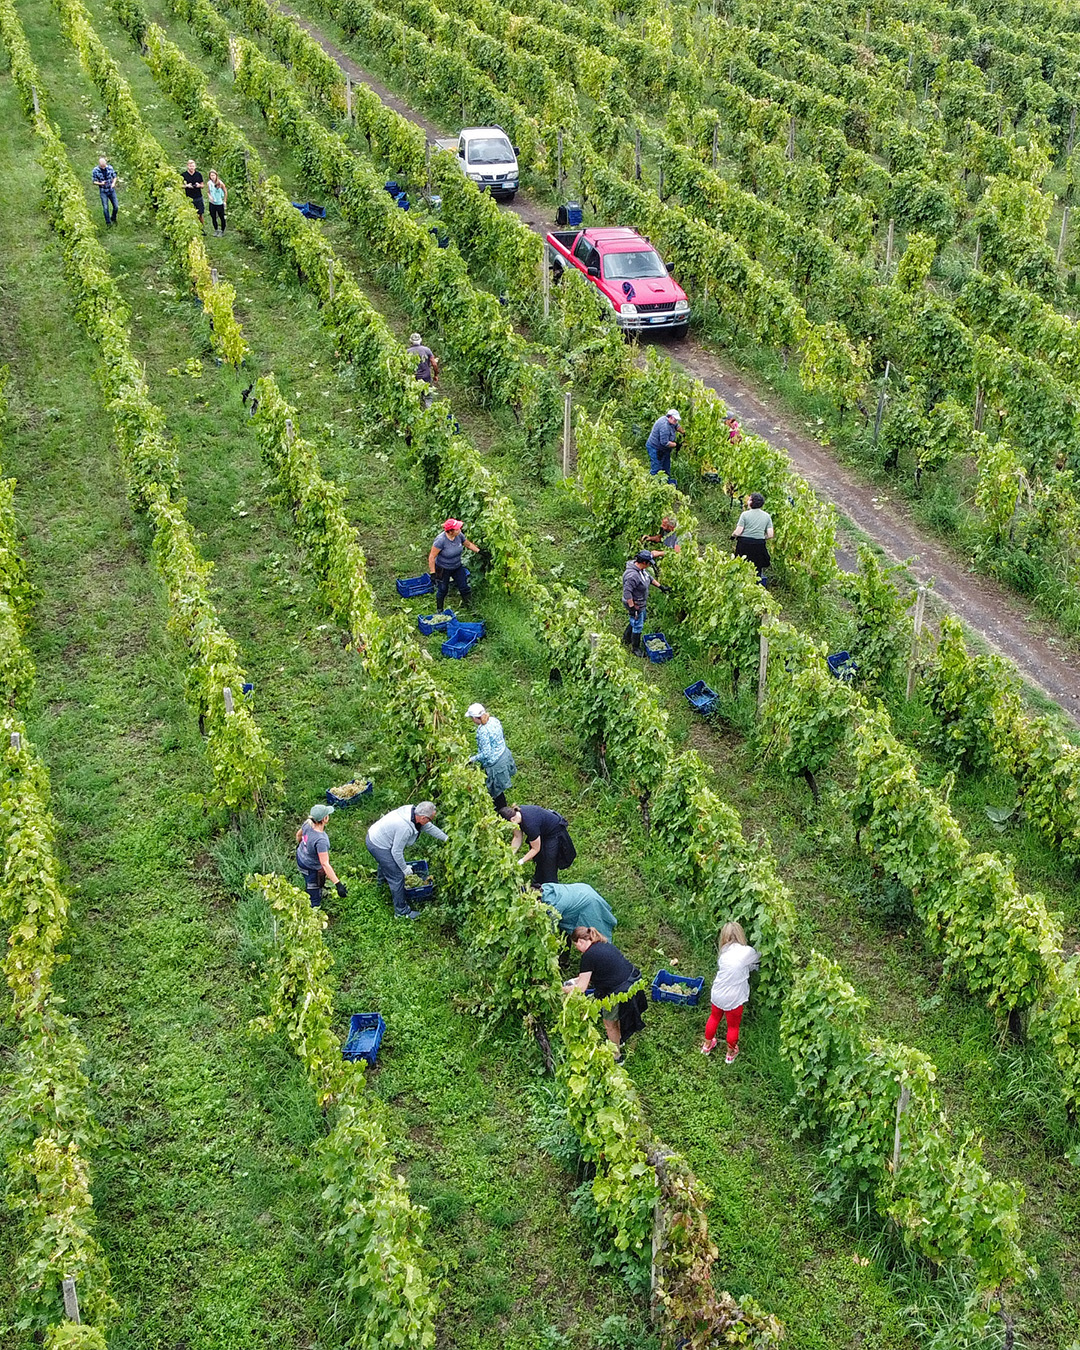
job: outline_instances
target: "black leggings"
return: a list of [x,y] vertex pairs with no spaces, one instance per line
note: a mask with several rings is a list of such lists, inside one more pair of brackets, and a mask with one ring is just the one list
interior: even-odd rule
[[209,212],[212,224],[215,228],[219,228],[224,231],[226,222],[225,213],[225,204],[218,205],[211,202],[209,206]]

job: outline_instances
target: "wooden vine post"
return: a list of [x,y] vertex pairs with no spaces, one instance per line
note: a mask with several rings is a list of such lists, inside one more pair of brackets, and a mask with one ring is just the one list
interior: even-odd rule
[[10,744],[13,749],[17,751],[21,750],[21,737],[19,732],[12,732],[10,736]]
[[760,714],[765,698],[767,683],[767,677],[769,653],[769,640],[767,628],[763,623],[759,636],[759,661],[757,699],[757,709]]
[[76,1287],[76,1280],[72,1277],[67,1277],[62,1280],[62,1287],[65,1315],[71,1321],[77,1324],[81,1324],[81,1318]]
[[910,1087],[905,1083],[901,1088],[897,1103],[892,1166],[893,1176],[897,1175],[901,1162],[901,1135],[900,1130],[902,1117],[907,1109],[910,1102]]
[[545,242],[542,246],[541,269],[541,285],[543,300],[543,316],[546,321],[550,315],[550,290],[551,286],[550,275],[550,264],[547,245]]
[[919,643],[923,625],[926,597],[926,586],[919,586],[916,598],[913,622],[912,640],[909,664],[906,696],[908,700],[912,698],[915,686]]
[[568,478],[570,473],[570,457],[572,430],[571,418],[572,404],[572,393],[568,390],[564,396],[564,411],[562,453],[562,472],[564,478]]
[[886,275],[891,267],[894,243],[895,219],[890,218],[888,226],[886,245],[885,269]]
[[235,711],[233,695],[231,688],[227,686],[223,688],[223,696],[226,715],[232,715]]
[[1064,253],[1067,241],[1069,219],[1070,213],[1070,206],[1066,204],[1064,207],[1056,254],[1056,264],[1060,267]]
[[238,62],[239,49],[237,40],[235,36],[229,36],[229,65],[230,71],[235,78]]
[[880,428],[887,397],[887,389],[891,366],[891,361],[887,359],[882,385],[879,395],[875,416],[873,442],[876,447],[879,438]]
[[353,124],[353,88],[351,76],[346,72],[346,112],[348,123]]
[[333,259],[328,259],[328,297],[331,304],[334,300],[335,294],[334,262]]

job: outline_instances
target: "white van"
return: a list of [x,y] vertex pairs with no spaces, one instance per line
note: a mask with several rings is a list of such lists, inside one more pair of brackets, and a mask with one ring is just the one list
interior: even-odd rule
[[516,148],[500,126],[462,128],[457,138],[438,139],[435,143],[438,148],[456,153],[463,172],[482,190],[501,200],[511,201],[519,188],[519,171]]

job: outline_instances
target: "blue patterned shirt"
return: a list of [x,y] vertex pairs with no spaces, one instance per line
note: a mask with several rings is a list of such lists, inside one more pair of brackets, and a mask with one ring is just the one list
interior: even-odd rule
[[487,722],[478,726],[476,730],[477,748],[478,752],[475,757],[486,769],[496,763],[507,749],[502,726],[498,718],[489,715]]

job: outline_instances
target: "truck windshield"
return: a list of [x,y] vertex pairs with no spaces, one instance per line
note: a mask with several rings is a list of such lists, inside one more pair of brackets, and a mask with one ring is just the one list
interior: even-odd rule
[[485,137],[468,141],[467,158],[468,163],[474,165],[489,165],[511,163],[515,158],[512,147],[506,137]]
[[632,280],[644,278],[663,277],[667,275],[666,268],[657,253],[652,250],[637,250],[632,252],[606,253],[603,258],[603,277],[608,280]]

